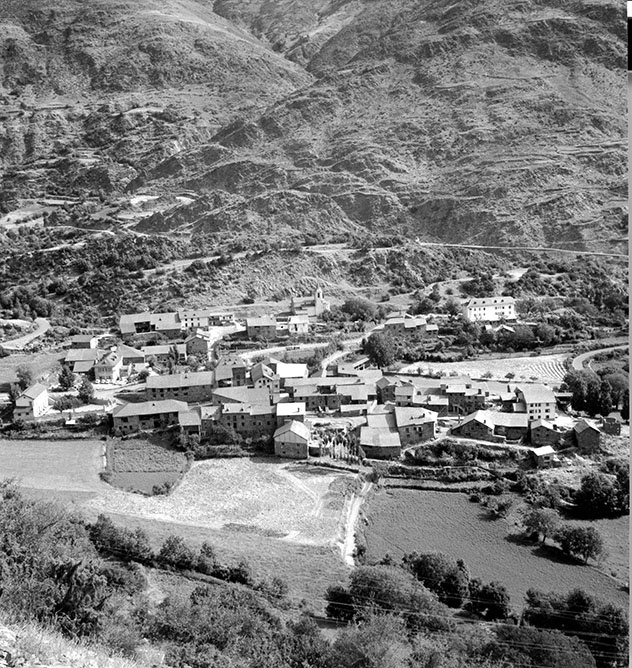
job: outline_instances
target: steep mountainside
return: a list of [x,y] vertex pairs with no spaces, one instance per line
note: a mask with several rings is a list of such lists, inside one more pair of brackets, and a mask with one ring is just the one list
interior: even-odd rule
[[[625,51],[625,19],[614,2],[462,2],[454,4],[400,0],[396,2],[320,3],[310,15],[304,2],[292,25],[276,24],[270,4],[279,12],[284,3],[216,3],[216,9],[246,24],[292,58],[292,39],[283,47],[275,30],[328,30],[333,10],[347,8],[347,22],[308,59],[306,67],[320,79],[271,106],[262,116],[223,128],[213,139],[216,149],[212,160],[187,161],[186,154],[171,162],[170,178],[185,187],[204,193],[221,190],[237,197],[197,218],[199,227],[209,230],[245,225],[252,230],[271,218],[279,223],[291,218],[296,228],[320,228],[324,220],[454,242],[554,245],[582,248],[620,249],[625,243],[625,114],[622,80]],[[313,201],[305,211],[307,193]]]
[[[256,0],[8,0],[0,4],[0,244],[10,242],[3,228],[45,223],[120,234],[161,235],[178,247],[205,254],[295,247],[307,243],[358,240],[374,235],[459,244],[550,247],[625,253],[627,246],[626,137],[624,85],[626,18],[614,0]],[[32,238],[64,248],[62,233],[48,231]],[[244,262],[244,281],[256,270]]]

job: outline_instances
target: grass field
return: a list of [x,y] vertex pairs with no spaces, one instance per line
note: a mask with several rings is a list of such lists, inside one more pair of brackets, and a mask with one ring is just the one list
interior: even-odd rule
[[59,365],[62,358],[62,353],[58,352],[42,352],[44,353],[26,354],[12,354],[6,357],[0,359],[0,392],[8,392],[10,388],[10,384],[17,381],[15,371],[18,366],[23,365],[29,368],[32,372],[35,379],[47,376],[53,369]]
[[107,493],[109,487],[99,479],[98,473],[103,467],[104,442],[100,440],[60,441],[26,440],[0,440],[0,479],[16,478],[20,486],[33,489],[79,492]]
[[[363,532],[367,545],[367,560],[372,561],[379,560],[387,553],[398,559],[406,552],[442,552],[456,559],[462,558],[468,566],[472,575],[487,581],[496,580],[505,585],[510,593],[513,609],[520,610],[526,592],[530,587],[564,593],[578,586],[596,596],[627,608],[629,604],[629,597],[613,579],[591,567],[569,562],[558,557],[545,548],[531,544],[522,544],[510,536],[520,531],[503,520],[489,521],[480,505],[471,503],[465,495],[460,494],[398,489],[378,492],[365,507],[366,525]],[[619,541],[624,540],[627,548],[627,528],[619,527],[625,530]]]
[[110,483],[114,486],[127,491],[139,491],[145,493],[151,493],[155,485],[161,486],[167,483],[172,485],[179,480],[188,467],[188,463],[184,453],[162,444],[142,439],[123,440],[109,441],[107,449],[107,465],[110,476]]

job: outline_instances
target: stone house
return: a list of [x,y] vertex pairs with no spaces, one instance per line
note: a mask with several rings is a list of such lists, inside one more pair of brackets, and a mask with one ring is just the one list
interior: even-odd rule
[[307,425],[299,421],[291,420],[278,427],[274,433],[274,447],[275,453],[278,457],[298,459],[306,459],[308,456],[309,448],[310,430]]
[[246,319],[246,325],[247,337],[250,339],[273,340],[277,338],[277,323],[276,318],[269,316],[262,316],[264,317],[250,318]]
[[150,401],[139,403],[129,403],[115,408],[112,414],[113,422],[113,430],[116,435],[122,435],[144,430],[165,429],[169,427],[179,425],[179,415],[188,412],[188,407],[185,402],[173,400],[165,400],[163,401]]
[[531,443],[535,446],[552,446],[560,443],[562,437],[562,433],[552,422],[541,419],[530,422]]
[[396,407],[394,411],[396,423],[402,446],[408,445],[434,439],[436,431],[437,414],[431,411],[419,408]]
[[599,449],[601,438],[601,432],[599,428],[585,420],[581,420],[576,423],[573,429],[575,441],[579,449],[583,452],[589,453]]
[[555,451],[551,445],[546,445],[532,450],[532,454],[537,468],[548,468],[555,465],[559,461]]
[[212,399],[214,384],[214,372],[208,371],[206,372],[195,372],[176,374],[149,376],[146,380],[146,392],[148,399],[156,401],[166,399],[172,399],[189,402],[200,402]]
[[250,373],[252,384],[254,388],[266,388],[271,392],[279,392],[280,388],[280,377],[274,373],[272,369],[263,363],[257,363],[251,368]]

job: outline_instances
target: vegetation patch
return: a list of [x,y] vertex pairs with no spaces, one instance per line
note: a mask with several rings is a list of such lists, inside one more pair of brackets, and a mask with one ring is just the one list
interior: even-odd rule
[[189,467],[189,462],[184,454],[164,444],[141,439],[111,441],[107,448],[107,458],[108,464],[107,481],[114,486],[127,491],[136,491],[148,494],[156,494],[168,492],[175,483],[179,480]]
[[486,581],[495,580],[506,585],[515,608],[519,608],[529,588],[534,586],[547,591],[567,591],[579,586],[592,594],[624,606],[628,606],[628,595],[610,578],[594,569],[555,555],[549,547],[530,544],[523,541],[505,520],[490,521],[488,512],[469,502],[465,495],[400,489],[391,489],[376,494],[365,507],[366,523],[364,534],[367,562],[378,561],[387,553],[398,559],[412,551],[441,552],[455,559],[463,559],[468,565],[473,575]]

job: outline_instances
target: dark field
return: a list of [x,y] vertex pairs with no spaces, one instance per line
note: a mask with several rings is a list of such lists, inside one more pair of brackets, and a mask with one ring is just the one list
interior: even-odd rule
[[160,486],[166,483],[173,485],[179,480],[188,467],[187,459],[183,453],[159,443],[155,443],[140,439],[131,439],[123,441],[109,441],[107,451],[107,458],[108,470],[111,476],[110,483],[114,486],[127,491],[136,491],[144,493],[151,493],[155,485]]
[[442,552],[456,559],[461,558],[466,562],[473,577],[478,577],[486,581],[497,580],[508,588],[514,610],[521,610],[526,592],[529,588],[564,593],[578,586],[593,595],[626,608],[629,604],[629,597],[613,579],[591,567],[552,558],[553,552],[532,544],[521,544],[511,539],[511,533],[519,533],[519,529],[502,520],[488,521],[480,505],[471,503],[465,495],[460,494],[398,489],[378,492],[363,509],[368,520],[364,530],[367,546],[368,562],[381,559],[387,552],[398,560],[405,552]]

